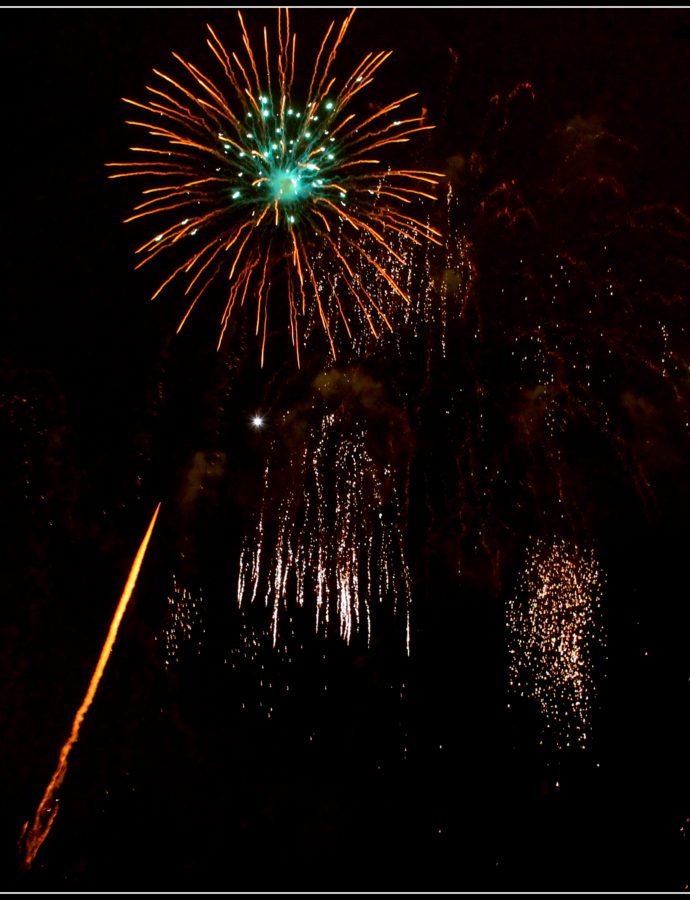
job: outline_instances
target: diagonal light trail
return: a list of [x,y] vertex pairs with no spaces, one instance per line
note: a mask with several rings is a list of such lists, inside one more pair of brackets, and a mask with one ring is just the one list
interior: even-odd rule
[[30,826],[28,820],[24,826],[20,839],[20,846],[23,855],[20,869],[26,871],[30,868],[41,846],[48,834],[58,811],[58,794],[67,771],[68,757],[71,750],[78,738],[81,725],[96,693],[117,635],[119,627],[135,585],[160,508],[160,502],[154,513],[131,568],[85,697],[75,716],[69,738],[62,747],[57,767],[48,785]]

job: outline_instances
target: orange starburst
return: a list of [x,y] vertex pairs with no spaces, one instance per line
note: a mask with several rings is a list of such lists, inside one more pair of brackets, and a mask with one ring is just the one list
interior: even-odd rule
[[[355,10],[348,14],[338,30],[332,21],[318,50],[307,89],[299,89],[295,77],[296,40],[288,10],[278,10],[277,52],[272,57],[267,30],[263,30],[262,55],[255,56],[242,15],[238,12],[244,54],[229,54],[210,26],[208,44],[223,72],[220,84],[174,53],[190,87],[154,69],[166,89],[147,87],[152,97],[147,103],[125,100],[147,114],[143,121],[130,121],[156,139],[151,146],[131,148],[141,159],[111,164],[123,170],[109,177],[143,176],[159,183],[143,190],[144,200],[126,221],[150,216],[173,219],[136,251],[144,257],[137,268],[167,249],[178,248],[182,260],[154,294],[154,298],[178,276],[186,277],[188,306],[179,328],[210,284],[226,281],[226,295],[218,345],[222,342],[233,309],[248,302],[256,303],[256,334],[261,336],[261,360],[265,350],[269,300],[278,285],[287,300],[289,326],[299,365],[301,326],[307,317],[318,315],[335,358],[336,351],[331,325],[334,315],[342,319],[349,334],[346,297],[390,326],[387,316],[370,299],[378,280],[385,280],[405,303],[409,298],[390,273],[390,263],[401,258],[390,242],[394,235],[411,248],[427,240],[438,242],[439,233],[411,215],[413,201],[434,196],[428,192],[442,175],[414,169],[392,169],[382,157],[392,145],[406,143],[413,134],[433,128],[419,116],[396,119],[398,108],[417,94],[409,94],[359,116],[356,101],[391,52],[368,53],[348,77],[333,76],[335,58]],[[360,259],[369,269],[368,285],[347,277]],[[362,249],[364,237],[376,244],[377,258]]]

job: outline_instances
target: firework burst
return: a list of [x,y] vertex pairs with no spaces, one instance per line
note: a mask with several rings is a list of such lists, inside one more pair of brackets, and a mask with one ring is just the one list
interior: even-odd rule
[[593,653],[595,646],[604,644],[599,614],[602,575],[592,552],[584,552],[571,542],[559,539],[550,543],[539,540],[532,546],[520,578],[517,594],[508,604],[507,615],[510,655],[510,687],[522,696],[529,695],[536,700],[545,723],[545,729],[559,749],[586,745],[590,736],[593,699],[595,695]]
[[[210,27],[208,44],[223,72],[222,86],[174,53],[184,70],[189,87],[156,70],[166,89],[148,88],[153,97],[148,103],[125,101],[147,113],[147,121],[131,121],[156,139],[153,146],[130,148],[144,159],[111,165],[124,169],[111,177],[142,176],[160,183],[143,191],[145,198],[128,220],[159,215],[173,219],[138,249],[143,263],[176,246],[184,259],[156,291],[154,298],[177,276],[187,276],[186,296],[191,298],[180,329],[208,285],[220,278],[230,285],[221,321],[220,346],[233,309],[250,301],[256,304],[256,334],[261,336],[261,357],[263,362],[271,288],[278,280],[287,297],[291,335],[298,361],[302,319],[315,309],[335,357],[332,321],[339,317],[349,332],[347,305],[364,310],[374,332],[376,320],[391,325],[364,279],[355,278],[353,268],[363,262],[371,280],[380,277],[403,303],[410,299],[390,273],[392,263],[403,259],[391,244],[391,237],[401,237],[409,247],[438,238],[436,230],[405,211],[417,197],[434,197],[428,192],[440,176],[436,173],[410,169],[392,169],[379,157],[392,145],[407,142],[412,134],[432,128],[420,116],[397,119],[397,109],[416,94],[406,95],[360,116],[355,101],[391,52],[368,53],[347,78],[333,76],[334,61],[355,10],[347,16],[338,30],[332,22],[319,48],[306,91],[295,88],[296,42],[287,9],[278,11],[277,53],[272,64],[267,29],[258,63],[240,12],[244,59],[228,52]],[[314,266],[315,248],[327,256],[326,268]],[[372,238],[376,252],[368,252],[362,245],[362,237]]]

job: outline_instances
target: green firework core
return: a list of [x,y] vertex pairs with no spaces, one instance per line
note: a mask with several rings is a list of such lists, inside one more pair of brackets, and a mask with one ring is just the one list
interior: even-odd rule
[[276,209],[275,223],[290,225],[304,216],[311,202],[320,197],[345,205],[346,191],[341,185],[343,179],[338,170],[338,145],[330,131],[338,112],[335,102],[324,97],[319,104],[312,103],[306,110],[294,109],[283,96],[276,103],[263,94],[260,99],[260,113],[255,109],[247,108],[243,117],[246,129],[242,143],[219,134],[224,154],[232,166],[227,172],[230,209],[251,206],[264,209],[268,204]]

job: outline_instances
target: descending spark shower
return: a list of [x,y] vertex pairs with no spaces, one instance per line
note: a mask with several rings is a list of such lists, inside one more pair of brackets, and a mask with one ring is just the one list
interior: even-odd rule
[[[219,347],[236,303],[242,307],[248,297],[256,297],[256,333],[261,335],[261,361],[265,350],[269,295],[274,283],[286,287],[291,337],[299,361],[301,324],[315,315],[325,331],[335,358],[332,322],[339,319],[351,335],[346,303],[364,312],[370,329],[377,334],[378,323],[392,327],[376,298],[378,285],[388,285],[404,303],[410,298],[390,273],[392,264],[402,261],[390,238],[402,238],[410,247],[439,239],[436,230],[401,209],[418,197],[435,198],[420,188],[436,184],[440,174],[412,169],[394,169],[376,157],[382,149],[409,141],[411,134],[432,128],[421,117],[391,118],[394,111],[417,94],[407,95],[359,116],[351,104],[391,52],[368,53],[345,80],[330,73],[354,11],[335,30],[332,21],[317,53],[308,88],[295,82],[296,42],[287,10],[279,10],[276,69],[271,66],[268,34],[264,28],[265,72],[260,72],[242,16],[238,13],[247,60],[229,54],[211,28],[207,43],[221,65],[230,96],[198,68],[173,54],[195,83],[189,88],[154,69],[155,73],[175,89],[171,94],[149,87],[154,97],[149,103],[125,101],[153,116],[153,120],[129,122],[164,140],[160,146],[130,148],[146,155],[145,160],[110,164],[124,169],[113,178],[139,175],[160,179],[159,186],[144,189],[145,200],[126,221],[163,213],[176,219],[139,248],[145,263],[164,250],[185,245],[184,260],[155,292],[154,297],[181,272],[190,277],[184,295],[193,295],[179,328],[208,286],[224,273],[230,287],[221,321]],[[353,269],[361,262],[368,270],[368,279],[355,278]],[[366,251],[361,242],[366,235],[375,242],[376,252]],[[327,266],[314,266],[314,252],[327,257]]]
[[68,756],[78,738],[81,725],[94,698],[114,644],[120,624],[135,586],[160,508],[158,504],[137,553],[131,568],[85,697],[75,716],[70,735],[61,750],[58,765],[47,787],[30,827],[28,820],[24,826],[20,840],[23,851],[22,869],[28,870],[49,833],[58,811],[58,794],[67,772]]
[[[327,633],[335,628],[348,644],[359,633],[370,643],[373,616],[382,615],[404,616],[405,643],[409,654],[410,627],[409,612],[411,589],[404,545],[408,473],[393,458],[383,463],[373,455],[365,422],[352,422],[340,407],[327,413],[289,462],[291,485],[278,502],[275,548],[271,528],[274,514],[272,465],[266,467],[264,504],[254,539],[246,541],[240,560],[238,595],[240,605],[261,595],[271,611],[274,646],[283,632],[283,618],[292,623],[294,610],[288,608],[287,598],[295,593],[298,609],[315,602],[315,632]],[[284,459],[278,447],[275,459]]]
[[571,542],[558,540],[548,543],[539,539],[531,548],[520,579],[517,596],[509,602],[507,610],[510,656],[510,681],[513,692],[532,695],[537,702],[545,723],[545,732],[559,749],[586,745],[590,736],[592,707],[595,692],[593,652],[597,644],[603,645],[603,633],[599,617],[602,576],[593,554],[584,552]]

